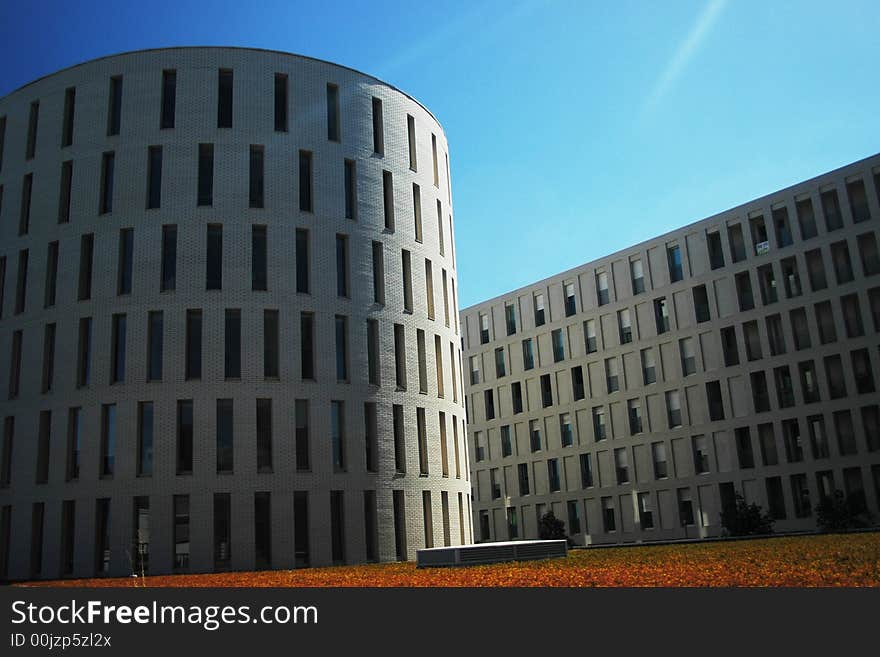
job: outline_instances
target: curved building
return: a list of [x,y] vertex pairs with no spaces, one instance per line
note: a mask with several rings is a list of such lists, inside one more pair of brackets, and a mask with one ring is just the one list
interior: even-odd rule
[[286,53],[233,48],[170,48],[105,57],[42,78],[0,99],[0,351],[2,446],[0,481],[0,579],[277,568],[413,558],[418,547],[471,542],[470,508],[448,154],[443,129],[427,109],[392,86],[346,67]]

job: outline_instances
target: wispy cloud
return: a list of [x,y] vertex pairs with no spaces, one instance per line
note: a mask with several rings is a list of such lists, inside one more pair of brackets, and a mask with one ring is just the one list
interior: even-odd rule
[[669,91],[709,34],[726,6],[728,0],[709,0],[696,20],[686,38],[680,45],[655,83],[642,109],[643,115],[649,112]]

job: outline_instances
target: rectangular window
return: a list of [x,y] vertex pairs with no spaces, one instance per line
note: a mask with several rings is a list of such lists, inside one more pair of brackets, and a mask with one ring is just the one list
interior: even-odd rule
[[364,405],[364,443],[365,467],[368,472],[375,472],[377,468],[376,456],[378,433],[378,425],[377,406],[375,402],[366,402]]
[[60,180],[58,214],[58,223],[68,223],[70,219],[71,199],[73,164],[73,160],[62,161],[62,166]]
[[91,331],[92,323],[91,318],[80,318],[79,325],[77,359],[77,388],[89,386],[91,370],[90,366],[91,362]]
[[814,237],[818,234],[815,215],[811,198],[796,201],[796,211],[802,239],[807,240]]
[[372,124],[373,150],[375,154],[384,155],[383,114],[383,107],[381,98],[372,97]]
[[864,181],[860,178],[846,183],[846,189],[850,204],[851,211],[854,223],[859,223],[870,220],[870,213]]
[[233,71],[229,69],[219,69],[218,74],[218,93],[217,116],[217,128],[232,128],[233,120]]
[[[214,569],[220,571],[228,569],[231,564],[231,538],[232,520],[231,497],[229,493],[215,493],[213,507],[213,522]],[[188,566],[189,545],[187,540],[187,555],[186,562]],[[188,525],[188,514],[187,516],[187,527]]]
[[731,367],[739,364],[738,346],[735,327],[731,326],[720,329],[724,364],[727,367]]
[[10,364],[8,394],[10,400],[18,398],[20,390],[20,385],[22,358],[23,330],[17,330],[13,332],[12,341],[12,346],[10,358]]
[[418,242],[423,242],[421,201],[420,188],[419,184],[413,183],[412,187],[413,199],[413,210],[414,224],[415,240]]
[[100,445],[101,455],[99,472],[101,477],[112,477],[115,471],[116,422],[116,404],[103,404],[101,411],[101,440]]
[[384,252],[383,243],[376,241],[372,241],[372,266],[373,288],[373,302],[384,306],[385,300],[385,286],[384,263]]
[[439,241],[439,251],[441,256],[445,255],[445,241],[443,223],[442,208],[441,201],[437,198],[436,208],[437,206],[437,225]]
[[100,498],[96,500],[95,527],[94,555],[95,575],[105,575],[109,573],[111,552],[110,545],[110,498]]
[[592,419],[594,435],[594,441],[597,442],[607,439],[607,435],[604,408],[600,406],[598,407],[593,407],[591,412],[592,414]]
[[578,401],[585,398],[585,393],[583,369],[582,366],[576,366],[571,369],[572,387],[572,392],[574,401]]
[[682,417],[680,395],[679,390],[674,390],[665,392],[668,424],[669,428],[672,429],[682,426]]
[[274,129],[278,132],[288,132],[288,75],[277,72],[274,77]]
[[335,348],[336,378],[337,382],[348,382],[348,332],[347,319],[345,316],[335,315]]
[[535,293],[533,300],[534,310],[535,326],[539,327],[545,324],[546,319],[545,314],[544,295],[541,293]]
[[269,379],[277,379],[279,376],[279,315],[278,310],[270,310],[266,309],[263,314],[263,346],[264,378]]
[[163,70],[162,77],[161,108],[160,129],[171,129],[175,127],[176,91],[176,70]]
[[117,272],[117,295],[123,295],[130,294],[132,290],[133,248],[134,231],[132,228],[120,229],[119,236],[118,263]]
[[710,269],[715,270],[724,267],[724,256],[720,232],[716,231],[706,232]]
[[147,209],[155,209],[160,208],[161,204],[162,172],[162,146],[149,146],[148,151],[147,199],[146,206]]
[[814,459],[818,459],[829,458],[830,454],[825,426],[823,415],[816,415],[807,417],[812,455]]
[[400,324],[394,324],[394,331],[395,370],[396,376],[396,386],[398,390],[406,390],[406,354],[404,326]]
[[681,252],[679,245],[667,245],[667,257],[670,280],[672,283],[680,281],[683,279],[683,272]]
[[799,272],[796,258],[792,257],[781,261],[782,275],[786,298],[791,299],[801,295],[802,291]]
[[851,352],[851,363],[856,386],[856,392],[859,394],[870,394],[875,392],[876,388],[869,355],[868,350],[863,348]]
[[573,444],[573,433],[571,421],[571,417],[569,413],[564,413],[559,416],[561,443],[562,447],[571,447]]
[[840,301],[846,333],[848,338],[855,338],[864,335],[864,324],[862,318],[857,294],[850,294],[840,297]]
[[709,301],[706,286],[704,285],[700,285],[693,288],[692,292],[695,311],[695,316],[697,323],[707,322],[711,320]]
[[349,297],[348,237],[346,235],[336,234],[336,282],[337,296],[342,297]]
[[254,225],[252,228],[252,250],[251,254],[252,276],[252,290],[257,291],[265,291],[268,287],[267,239],[267,227],[263,225]]
[[200,143],[198,149],[198,178],[197,201],[197,206],[211,206],[213,202],[214,153],[214,145],[210,143]]
[[272,403],[272,399],[256,399],[256,434],[257,472],[271,472],[273,464],[273,454]]
[[707,401],[709,410],[709,418],[713,421],[719,421],[725,418],[720,382],[718,381],[710,381],[705,384],[706,388]]
[[762,303],[768,305],[778,302],[778,295],[776,279],[772,264],[768,264],[758,268],[757,273],[760,287]]
[[735,430],[735,441],[739,467],[742,469],[753,469],[755,464],[749,427],[740,427]]
[[594,480],[591,457],[590,453],[584,453],[580,455],[580,460],[581,485],[583,489],[594,487]]
[[728,226],[728,238],[732,261],[735,263],[744,260],[746,256],[745,246],[741,224],[738,223]]
[[548,459],[547,463],[548,469],[548,480],[550,492],[555,492],[561,490],[558,459],[554,458],[552,459]]
[[812,292],[817,292],[827,288],[827,281],[822,254],[820,249],[815,249],[804,253]]
[[772,423],[758,424],[758,434],[763,464],[766,466],[778,465],[778,454],[776,446],[775,435]]
[[74,120],[75,112],[76,87],[70,87],[65,90],[65,94],[63,114],[62,131],[61,148],[69,146],[73,143]]
[[505,304],[505,316],[507,335],[510,336],[515,334],[517,329],[515,307],[511,304]]
[[574,283],[566,283],[563,285],[563,289],[565,304],[565,311],[566,317],[573,316],[576,312],[575,290]]
[[91,298],[94,240],[94,234],[88,234],[81,237],[78,289],[78,300],[83,301]]
[[504,347],[499,347],[494,350],[494,355],[496,374],[496,378],[503,378],[506,374],[506,367],[504,353]]
[[3,314],[4,298],[5,294],[6,272],[6,256],[0,256],[0,317],[1,319]]
[[160,291],[170,291],[176,289],[177,240],[177,225],[162,225],[162,232],[161,257],[161,274]]
[[645,290],[644,270],[642,260],[637,258],[630,261],[630,269],[632,289],[633,295],[642,294]]
[[857,244],[863,271],[865,277],[873,276],[880,273],[880,252],[878,249],[877,239],[873,231],[857,236]]
[[416,134],[415,121],[414,117],[408,114],[407,119],[408,150],[409,156],[409,168],[413,171],[417,171],[416,142]]
[[596,329],[596,320],[591,319],[584,322],[583,326],[585,342],[585,349],[587,353],[595,353],[598,347]]
[[261,145],[255,145],[251,144],[249,151],[249,208],[264,208],[264,147]]
[[54,388],[54,364],[56,333],[56,323],[50,323],[45,325],[44,331],[43,352],[43,359],[41,391],[44,394],[51,392]]
[[818,380],[814,362],[810,360],[798,364],[799,373],[804,401],[805,404],[814,403],[821,400],[818,384]]
[[329,141],[339,142],[341,138],[339,89],[337,85],[328,82],[326,89],[327,103],[327,135]]
[[602,306],[608,304],[610,299],[608,273],[606,272],[598,272],[595,274],[598,305]]
[[403,405],[394,404],[392,409],[394,454],[395,464],[395,472],[402,473],[406,471],[406,451],[404,422],[403,409]]
[[345,213],[345,218],[353,220],[357,218],[357,183],[356,164],[354,160],[344,159]]
[[124,382],[125,376],[126,350],[126,314],[114,314],[112,318],[111,346],[112,344],[110,384]]
[[845,240],[830,245],[833,265],[838,285],[842,285],[852,281],[854,277],[853,270],[848,247]]
[[603,528],[606,533],[616,532],[616,526],[614,504],[612,497],[602,497],[601,501],[603,524]]
[[668,308],[665,297],[663,297],[654,300],[654,310],[656,327],[658,335],[668,332],[670,328],[668,310]]
[[309,294],[309,282],[309,273],[310,269],[309,256],[309,234],[307,230],[303,229],[296,229],[295,245],[296,251],[295,255],[296,265],[296,289],[297,293]]
[[121,76],[115,76],[110,78],[108,118],[107,136],[119,135],[121,124],[121,119],[123,80]]
[[754,298],[751,282],[750,274],[746,271],[735,275],[735,284],[737,293],[740,312],[744,312],[751,310],[755,307]]
[[782,428],[786,458],[789,463],[799,462],[803,461],[804,456],[799,423],[797,419],[792,419],[782,421]]
[[837,337],[834,314],[831,305],[831,301],[824,301],[814,305],[814,311],[819,332],[820,344],[828,344],[836,341]]
[[151,476],[153,468],[153,435],[154,423],[153,402],[138,402],[138,409],[137,461],[136,467],[138,476]]
[[683,376],[688,376],[696,372],[696,363],[694,343],[694,339],[692,337],[688,337],[679,340],[680,356]]
[[494,394],[492,388],[484,391],[485,416],[487,420],[491,420],[495,418]]
[[66,481],[70,481],[77,480],[79,476],[80,464],[80,454],[82,434],[82,413],[80,408],[70,408],[68,412],[67,448],[66,461]]
[[384,224],[385,230],[393,231],[395,222],[393,183],[392,171],[383,170],[383,204]]
[[61,544],[60,548],[61,560],[61,574],[65,576],[69,575],[73,572],[75,547],[75,500],[65,500],[62,502],[61,517]]
[[625,308],[617,312],[619,335],[619,340],[621,345],[631,343],[633,339],[632,328],[632,323],[630,310]]
[[255,568],[259,570],[271,568],[271,494],[267,492],[254,492],[254,538]]
[[692,450],[693,454],[694,470],[697,475],[710,472],[709,461],[708,443],[705,435],[692,436]]
[[551,341],[552,345],[554,362],[559,362],[565,359],[564,340],[561,329],[556,329],[551,332]]
[[56,302],[58,267],[59,245],[59,241],[53,241],[48,244],[47,250],[46,275],[44,297],[44,308],[48,308],[54,306]]
[[777,313],[766,318],[767,333],[771,356],[781,355],[786,352],[781,316]]
[[312,183],[313,176],[312,171],[312,153],[309,151],[299,150],[299,206],[301,211],[306,212],[313,212],[313,206]]
[[26,147],[26,160],[34,159],[36,145],[39,114],[39,101],[33,101],[30,106]]
[[193,412],[193,400],[178,400],[176,410],[176,471],[177,475],[191,473],[193,462],[193,441],[194,437]]
[[295,448],[296,470],[301,472],[310,470],[310,438],[309,434],[310,416],[309,400],[303,399],[297,399],[295,402]]
[[234,456],[233,458],[234,432],[233,399],[217,399],[216,404],[216,432],[215,436],[216,456],[216,471],[220,473],[233,471]]
[[304,380],[315,380],[314,353],[314,318],[313,313],[301,312],[300,330],[301,350],[300,348],[301,368],[301,378]]
[[346,470],[345,427],[344,401],[331,401],[331,446],[334,472],[342,472]]
[[421,407],[417,407],[417,436],[418,444],[419,468],[419,474],[425,476],[429,474],[428,467],[428,453],[427,434],[425,413],[425,409]]
[[186,311],[185,374],[186,380],[197,380],[201,378],[202,358],[202,311],[190,309]]
[[641,358],[643,374],[643,381],[645,386],[655,383],[657,379],[656,368],[656,362],[653,350],[652,348],[649,348],[641,350]]
[[440,335],[435,335],[434,347],[435,357],[435,367],[437,382],[437,391],[438,397],[443,398],[444,396],[444,378],[442,356],[442,343]]
[[18,234],[20,236],[26,235],[29,231],[29,227],[31,208],[33,181],[33,174],[29,173],[23,177]]
[[750,229],[752,237],[755,255],[761,255],[769,251],[769,240],[763,215],[749,218]]
[[163,344],[164,340],[163,321],[163,311],[149,311],[148,316],[147,339],[148,346],[147,369],[147,381],[160,381],[162,378],[163,362]]
[[367,346],[368,368],[368,382],[373,385],[381,385],[380,366],[380,349],[378,321],[374,319],[367,319]]
[[772,210],[772,219],[778,248],[783,248],[792,244],[793,240],[789,222],[788,212],[786,206]]
[[2,170],[3,156],[4,151],[5,147],[5,140],[6,126],[7,120],[5,115],[0,118],[0,170]]
[[222,289],[223,259],[223,227],[219,224],[208,224],[206,231],[206,290],[218,290]]
[[689,488],[678,488],[677,492],[679,523],[682,526],[693,526],[695,523],[693,504]]
[[376,492],[373,490],[364,490],[364,519],[365,541],[365,550],[367,561],[378,561],[378,534],[377,517],[378,513],[377,509]]

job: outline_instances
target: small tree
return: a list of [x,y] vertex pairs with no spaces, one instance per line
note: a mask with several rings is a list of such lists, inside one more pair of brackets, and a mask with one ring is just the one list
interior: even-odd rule
[[870,525],[871,517],[865,508],[864,499],[860,496],[852,494],[845,496],[841,490],[835,490],[833,495],[827,496],[816,506],[817,522],[821,530],[825,532],[843,531],[858,528],[864,528]]
[[735,493],[735,504],[723,510],[721,516],[721,524],[731,536],[740,536],[769,534],[773,532],[774,519],[762,511],[762,507],[754,503],[747,504],[742,495]]
[[539,538],[544,540],[555,539],[566,539],[565,523],[555,517],[554,511],[550,510],[542,516],[539,522]]

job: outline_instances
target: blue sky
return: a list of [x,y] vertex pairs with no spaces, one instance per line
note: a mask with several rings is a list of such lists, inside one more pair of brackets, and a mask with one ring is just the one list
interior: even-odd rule
[[20,2],[1,0],[0,11],[0,95],[58,68],[123,50],[178,45],[235,45],[279,49],[327,59],[376,75],[412,94],[430,108],[444,125],[450,145],[461,303],[464,307],[614,251],[785,186],[880,151],[880,4],[876,0],[826,1],[679,0],[666,2],[508,1],[468,2],[296,2],[292,1],[210,2]]

